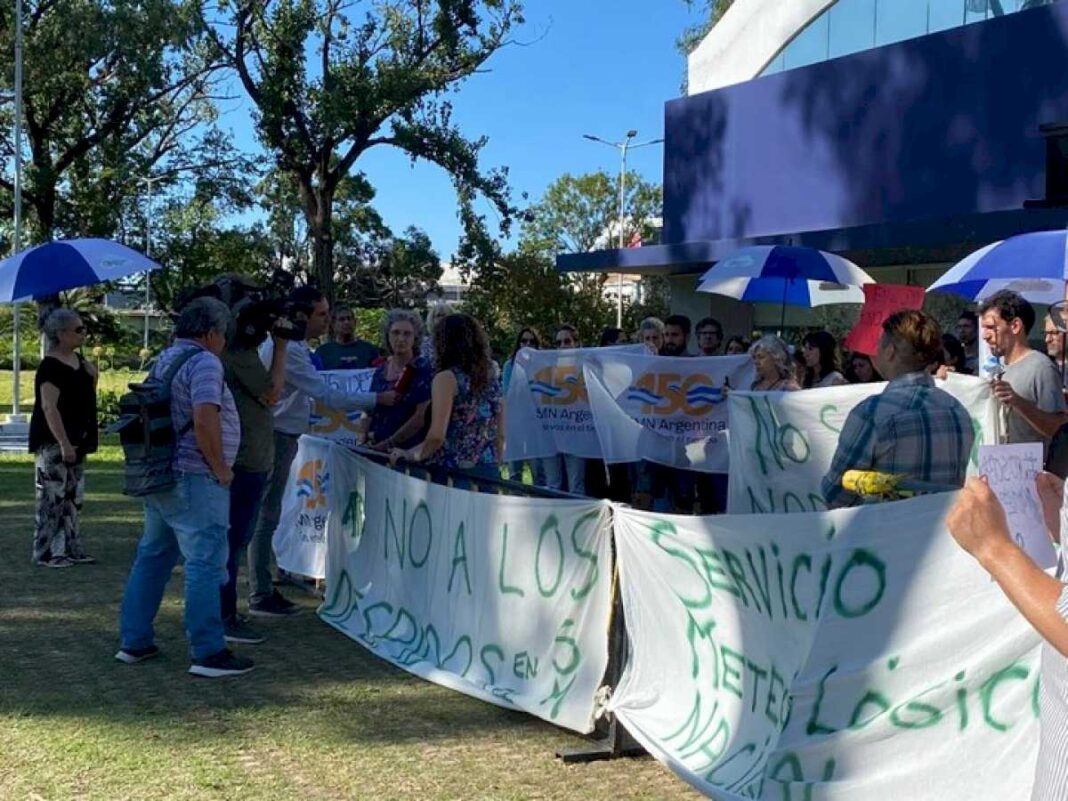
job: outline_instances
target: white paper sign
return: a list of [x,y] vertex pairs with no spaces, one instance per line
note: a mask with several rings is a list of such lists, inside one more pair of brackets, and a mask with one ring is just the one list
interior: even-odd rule
[[[313,406],[310,418],[309,435],[326,439],[351,447],[357,443],[357,423],[365,414],[357,410],[339,410],[329,408],[316,401]],[[328,384],[347,393],[369,392],[375,369],[367,369],[322,371],[319,373]]]
[[1046,569],[1056,566],[1056,554],[1046,528],[1035,480],[1043,468],[1043,447],[1041,442],[998,445],[983,445],[979,451],[979,473],[985,477],[1004,508],[1012,537],[1039,567]]
[[596,692],[606,668],[611,585],[609,507],[606,502],[549,500],[470,492],[409,477],[332,445],[328,465],[331,488],[328,519],[327,593],[320,617],[382,658],[421,677],[502,707],[522,710],[563,727],[585,733],[593,730]]

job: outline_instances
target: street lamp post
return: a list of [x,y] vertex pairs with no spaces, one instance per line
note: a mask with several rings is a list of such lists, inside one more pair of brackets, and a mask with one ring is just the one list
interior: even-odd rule
[[[617,213],[618,237],[618,247],[621,251],[626,247],[625,234],[625,195],[627,160],[628,150],[662,143],[664,139],[660,138],[637,144],[630,144],[638,134],[637,130],[631,129],[626,132],[623,142],[611,142],[590,134],[584,134],[583,138],[616,148],[620,151],[621,159],[621,164],[618,182],[619,190]],[[622,328],[623,309],[622,290],[622,272],[617,271],[617,327]]]
[[[145,217],[145,255],[151,259],[151,217],[152,213],[154,184],[163,176],[147,176],[140,179],[147,185],[147,191]],[[150,272],[146,271],[145,275],[144,316],[143,349],[148,351],[150,338],[149,315],[151,300]]]
[[[22,206],[22,129],[23,107],[23,43],[22,0],[15,0],[15,20],[14,131],[14,212],[13,254],[17,254],[21,248]],[[11,422],[22,422],[20,403],[20,366],[21,350],[19,316],[21,304],[16,302],[12,306],[13,328],[13,394]]]

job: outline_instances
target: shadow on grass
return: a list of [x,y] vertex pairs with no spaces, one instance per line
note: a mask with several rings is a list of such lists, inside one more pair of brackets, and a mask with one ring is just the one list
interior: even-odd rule
[[325,741],[399,743],[481,735],[498,730],[519,733],[545,725],[523,714],[507,711],[428,683],[390,666],[318,619],[313,598],[289,591],[303,613],[289,619],[253,621],[269,638],[262,646],[239,646],[240,652],[256,659],[256,670],[244,677],[216,680],[195,679],[187,674],[188,658],[182,623],[182,577],[180,567],[172,577],[156,624],[157,642],[163,653],[159,659],[133,666],[116,663],[118,605],[140,533],[141,507],[118,494],[121,472],[112,464],[88,469],[88,493],[81,527],[86,550],[99,559],[99,564],[49,571],[30,562],[33,521],[32,464],[28,461],[0,463],[0,543],[7,558],[0,560],[0,699],[0,715],[34,718],[51,717],[94,722],[153,737],[162,732],[171,739],[226,739],[235,726],[253,730],[307,716]]

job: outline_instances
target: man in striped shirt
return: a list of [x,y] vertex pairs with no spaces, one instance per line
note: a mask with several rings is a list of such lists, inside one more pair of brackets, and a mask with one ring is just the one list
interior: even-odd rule
[[124,593],[120,616],[121,647],[115,658],[130,665],[158,655],[153,625],[166,585],[180,556],[185,560],[185,620],[192,661],[189,673],[210,678],[246,673],[254,667],[251,660],[234,655],[226,648],[220,606],[220,586],[225,582],[228,547],[229,505],[233,466],[240,443],[240,422],[233,396],[224,381],[224,371],[219,356],[225,346],[230,311],[221,301],[207,297],[194,299],[183,308],[175,327],[175,344],[162,354],[151,375],[162,379],[175,359],[186,357],[171,382],[171,418],[175,431],[180,433],[174,454],[175,487],[146,497],[144,530]]
[[938,360],[942,351],[941,332],[936,321],[921,311],[909,310],[895,313],[886,320],[874,362],[879,372],[890,381],[882,393],[865,399],[851,411],[843,427],[831,466],[821,485],[829,508],[855,505],[860,497],[842,487],[842,477],[847,470],[864,470],[905,476],[913,480],[950,487],[962,487],[974,439],[974,429],[968,412],[955,398],[935,386],[926,368]]

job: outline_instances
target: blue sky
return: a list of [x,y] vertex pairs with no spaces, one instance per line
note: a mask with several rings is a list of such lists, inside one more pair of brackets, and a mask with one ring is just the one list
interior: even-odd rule
[[[615,175],[619,167],[617,150],[582,139],[585,132],[618,142],[630,127],[639,130],[638,142],[663,136],[663,102],[678,96],[685,63],[674,47],[675,39],[686,26],[696,21],[682,0],[527,0],[526,23],[514,37],[528,45],[507,47],[488,62],[489,73],[474,76],[452,99],[455,120],[468,137],[488,136],[483,155],[484,166],[508,166],[515,200],[525,191],[535,201],[555,178],[567,172],[575,174],[604,169]],[[396,150],[375,148],[357,163],[378,190],[375,205],[395,233],[412,224],[426,230],[444,261],[454,253],[460,233],[453,190],[445,173],[433,165],[415,164]],[[232,106],[219,121],[243,148],[257,149],[247,103]],[[627,165],[657,183],[662,179],[662,147],[652,146],[631,152]],[[481,203],[480,210],[495,219],[489,204]]]

